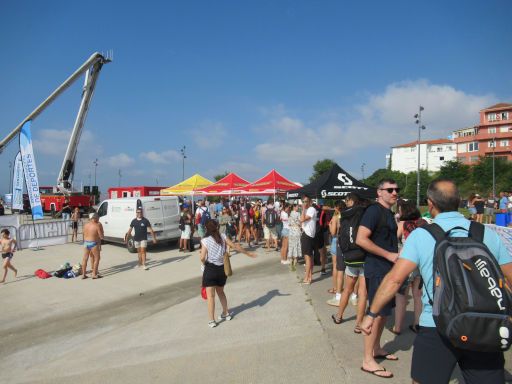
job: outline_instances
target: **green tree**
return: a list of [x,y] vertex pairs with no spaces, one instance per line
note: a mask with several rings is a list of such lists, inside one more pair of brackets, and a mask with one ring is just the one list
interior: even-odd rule
[[219,181],[220,180],[229,174],[228,170],[227,172],[226,170],[223,174],[219,174],[214,176],[215,181]]
[[387,169],[383,168],[377,170],[371,175],[365,179],[365,184],[376,188],[380,180],[385,179],[389,179],[389,178],[393,179],[397,182],[400,187],[404,188],[406,181],[406,175],[403,173],[398,171],[394,171]]
[[[480,157],[479,162],[472,167],[472,182],[473,192],[477,192],[485,196],[490,192],[492,192],[492,181],[493,157]],[[494,162],[495,164],[496,192],[504,190],[510,190],[512,173],[510,163],[503,158],[495,158]]]
[[333,160],[329,159],[323,159],[325,160],[320,160],[316,162],[313,166],[313,174],[309,179],[310,183],[316,179],[321,175],[332,168],[332,166],[336,164],[337,163]]

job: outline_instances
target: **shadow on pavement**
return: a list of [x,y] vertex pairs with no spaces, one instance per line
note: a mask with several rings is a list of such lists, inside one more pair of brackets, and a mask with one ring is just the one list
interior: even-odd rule
[[290,296],[290,294],[284,293],[280,293],[278,289],[275,289],[268,292],[264,295],[248,303],[242,304],[236,307],[232,307],[231,310],[235,315],[251,308],[264,306],[266,304],[273,298],[277,296]]
[[[139,264],[135,255],[135,260],[118,265],[99,270],[103,276],[107,276],[112,275],[130,270],[135,268]],[[166,259],[158,260],[148,260],[146,264],[148,267],[153,268],[159,267],[159,266],[174,262],[179,262],[188,258],[193,255],[186,255],[184,256],[180,256]]]

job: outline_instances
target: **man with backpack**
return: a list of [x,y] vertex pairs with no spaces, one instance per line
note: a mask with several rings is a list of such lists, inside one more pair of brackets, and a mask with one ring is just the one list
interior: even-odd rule
[[423,309],[420,319],[420,329],[414,343],[411,372],[413,383],[448,383],[454,367],[458,362],[466,383],[504,383],[504,351],[510,346],[512,333],[510,318],[512,314],[512,298],[510,284],[512,280],[512,259],[496,232],[478,223],[472,223],[458,212],[460,197],[457,187],[451,180],[437,179],[430,184],[427,191],[428,209],[434,219],[434,224],[413,230],[404,246],[399,259],[378,290],[362,324],[363,330],[367,335],[378,331],[375,327],[376,315],[393,297],[409,274],[418,266],[424,282]]
[[201,200],[198,203],[198,207],[195,214],[195,223],[197,227],[198,231],[198,234],[201,239],[205,237],[206,231],[206,222],[211,219],[211,216],[208,207],[205,206],[205,202]]
[[277,230],[278,214],[274,205],[272,199],[268,199],[266,208],[262,217],[263,219],[263,226],[265,234],[264,239],[265,237],[267,252],[270,252],[270,246],[275,247],[276,251],[278,251],[278,237]]
[[[367,207],[361,219],[356,238],[356,245],[362,248],[366,253],[364,272],[370,306],[379,286],[398,258],[397,224],[394,215],[390,209],[397,201],[399,190],[396,181],[389,179],[384,179],[379,182],[377,190],[378,199],[376,204],[372,204]],[[384,370],[375,359],[379,358],[394,361],[399,360],[396,356],[383,349],[380,341],[383,329],[394,305],[394,300],[390,300],[378,313],[375,320],[375,332],[364,337],[364,357],[362,369],[380,377],[391,377],[392,373]]]

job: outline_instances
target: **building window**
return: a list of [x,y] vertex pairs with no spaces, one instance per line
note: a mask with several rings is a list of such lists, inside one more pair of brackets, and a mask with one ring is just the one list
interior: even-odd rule
[[437,152],[442,152],[443,148],[441,147],[437,147]]
[[496,142],[494,140],[490,140],[488,143],[488,147],[491,148],[495,148],[496,146]]
[[479,142],[470,142],[468,145],[468,152],[473,152],[478,151],[479,148],[478,143]]
[[499,113],[501,120],[508,120],[509,118],[509,112],[503,112]]
[[479,160],[479,156],[471,156],[470,158],[470,162],[473,163],[478,161]]
[[496,127],[489,127],[488,129],[488,133],[491,134],[497,133],[496,132]]
[[440,161],[444,161],[444,156],[441,156],[440,159]]
[[487,115],[487,119],[490,123],[491,122],[498,120],[496,118],[496,113],[488,113]]
[[500,140],[500,145],[501,147],[505,147],[509,146],[509,140],[507,139],[505,140]]
[[467,152],[467,148],[466,143],[461,143],[457,145],[457,152],[459,153],[463,153]]
[[500,127],[500,132],[503,133],[509,132],[509,127],[507,126],[503,126],[505,127]]

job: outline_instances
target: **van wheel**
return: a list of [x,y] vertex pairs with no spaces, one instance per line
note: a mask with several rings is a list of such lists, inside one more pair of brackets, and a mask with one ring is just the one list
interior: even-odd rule
[[137,251],[137,250],[134,245],[134,241],[133,238],[129,238],[127,242],[127,248],[130,253],[136,253]]

